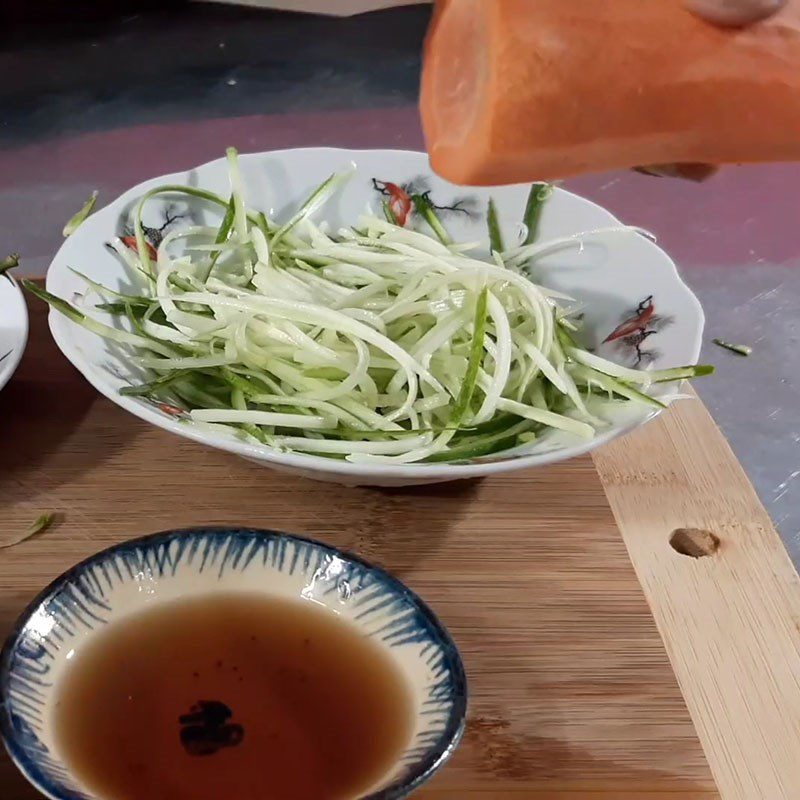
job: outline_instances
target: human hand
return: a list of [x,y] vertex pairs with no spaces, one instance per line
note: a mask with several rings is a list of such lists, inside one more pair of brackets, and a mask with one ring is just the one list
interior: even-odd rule
[[[692,12],[714,24],[729,27],[739,27],[755,23],[769,17],[781,10],[786,4],[788,0],[685,0],[686,7]],[[718,172],[718,167],[708,164],[667,164],[665,165],[653,165],[636,168],[639,172],[660,177],[677,177],[698,182],[704,181]]]

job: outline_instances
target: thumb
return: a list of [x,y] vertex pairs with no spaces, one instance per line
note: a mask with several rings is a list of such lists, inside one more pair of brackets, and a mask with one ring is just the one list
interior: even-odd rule
[[708,21],[719,25],[730,26],[742,26],[757,22],[774,14],[780,10],[787,4],[787,0],[685,0],[685,4],[690,10]]

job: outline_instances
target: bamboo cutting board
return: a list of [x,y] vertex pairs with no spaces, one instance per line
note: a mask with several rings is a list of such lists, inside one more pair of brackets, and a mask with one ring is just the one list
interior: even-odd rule
[[[196,523],[271,527],[310,535],[357,552],[389,568],[430,601],[461,646],[470,680],[471,700],[467,735],[453,760],[417,797],[424,800],[789,800],[800,790],[800,584],[778,537],[729,448],[698,400],[681,404],[639,432],[588,457],[547,468],[472,482],[394,490],[350,489],[293,478],[177,438],[137,420],[98,395],[59,354],[48,334],[43,307],[32,308],[31,340],[19,372],[0,396],[3,442],[0,448],[0,543],[11,541],[45,510],[59,513],[59,521],[40,536],[0,551],[0,633],[4,634],[35,592],[74,562],[127,537]],[[0,758],[0,796],[5,800],[32,800],[36,797],[3,754]],[[670,535],[678,528],[704,529],[719,538],[680,533],[678,548],[705,547],[711,554],[695,559],[670,547]]]

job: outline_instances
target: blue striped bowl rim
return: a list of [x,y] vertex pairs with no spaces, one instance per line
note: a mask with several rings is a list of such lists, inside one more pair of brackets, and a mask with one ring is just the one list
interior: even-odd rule
[[5,746],[17,766],[34,786],[56,800],[85,800],[84,795],[78,795],[55,786],[22,747],[14,730],[7,702],[12,660],[25,627],[35,612],[88,569],[101,564],[108,559],[139,547],[158,547],[185,538],[238,535],[266,542],[274,540],[289,541],[319,550],[365,569],[415,608],[424,622],[431,637],[441,648],[446,657],[453,687],[452,706],[444,733],[408,768],[404,777],[388,786],[358,800],[401,800],[432,777],[449,759],[459,744],[465,730],[468,695],[467,679],[459,650],[450,634],[427,603],[421,597],[388,571],[350,552],[311,538],[269,529],[201,526],[163,531],[127,540],[95,553],[64,572],[39,593],[26,607],[15,623],[0,653],[0,732]]

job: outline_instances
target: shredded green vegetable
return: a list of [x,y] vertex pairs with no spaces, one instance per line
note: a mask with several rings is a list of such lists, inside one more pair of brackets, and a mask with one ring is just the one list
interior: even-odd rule
[[[471,257],[468,246],[455,243],[425,194],[411,197],[421,229],[401,225],[387,202],[380,217],[367,213],[334,234],[311,219],[349,176],[330,175],[282,225],[246,203],[235,149],[227,150],[231,194],[225,197],[199,188],[168,185],[150,190],[137,204],[134,220],[135,249],[117,240],[110,243],[129,268],[140,293],[122,294],[85,277],[88,287],[102,298],[95,308],[114,317],[118,325],[107,325],[26,280],[25,287],[79,324],[130,349],[132,362],[147,379],[120,390],[123,395],[145,398],[188,415],[194,425],[231,429],[254,444],[355,462],[403,463],[455,461],[488,456],[531,443],[551,429],[586,440],[609,424],[606,409],[624,403],[661,408],[665,403],[647,393],[653,384],[707,374],[712,368],[692,366],[663,371],[629,369],[590,352],[579,343],[580,318],[556,304],[565,297],[531,281],[525,271],[540,256],[580,244],[580,236],[539,242],[539,219],[552,187],[535,184],[524,215],[525,235],[521,246],[504,246],[495,203],[489,203],[490,262]],[[196,197],[217,205],[223,215],[218,226],[193,225],[166,232],[160,242],[148,242],[141,216],[148,201],[162,195]],[[585,235],[599,236],[629,230],[618,226]]]
[[0,542],[0,549],[12,547],[22,543],[36,536],[51,527],[57,520],[57,516],[56,512],[46,512],[41,515],[35,520],[23,531],[11,536],[11,538]]
[[452,243],[452,239],[436,213],[436,211],[427,196],[420,194],[413,194],[411,199],[418,214],[420,214],[425,220],[443,245],[448,246]]
[[713,339],[713,343],[722,348],[746,357],[752,355],[752,349],[750,346],[738,344],[734,344],[718,338]]
[[499,221],[496,207],[494,202],[491,198],[488,204],[487,219],[489,236],[490,250],[493,252],[502,253],[504,250],[503,239]]
[[77,213],[73,215],[63,228],[63,236],[68,237],[85,221],[92,212],[96,204],[98,196],[96,189]]
[[13,253],[0,260],[0,276],[7,274],[11,270],[18,267],[21,259],[20,255],[17,253]]
[[29,538],[37,534],[42,532],[51,526],[55,520],[55,512],[46,512],[38,517],[26,531],[26,536]]
[[540,222],[542,211],[545,204],[552,194],[553,188],[551,184],[541,183],[534,183],[531,188],[524,214],[523,222],[526,228],[526,233],[524,243],[527,245],[532,244],[538,239]]

